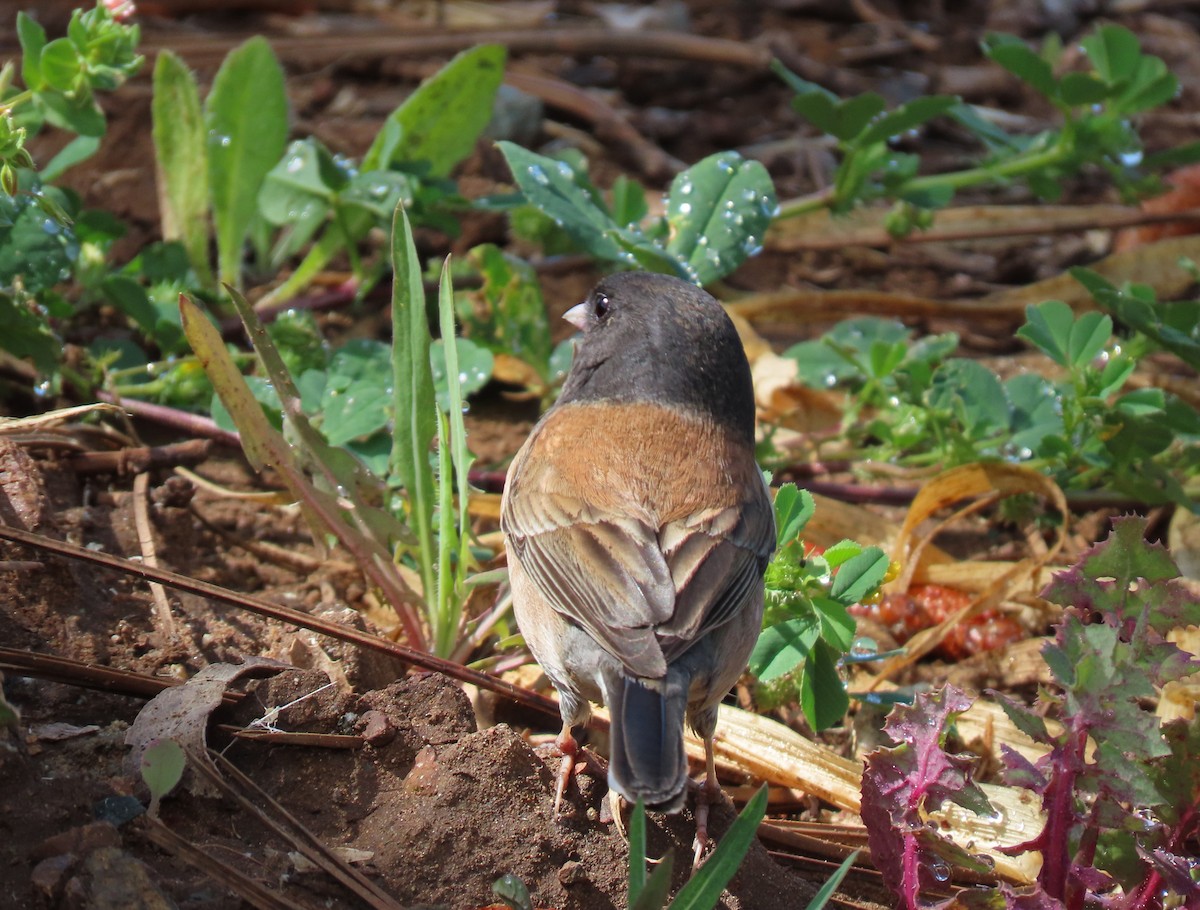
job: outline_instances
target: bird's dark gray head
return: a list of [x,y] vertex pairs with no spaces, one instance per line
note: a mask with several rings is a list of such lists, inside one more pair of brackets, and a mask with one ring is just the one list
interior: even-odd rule
[[599,283],[584,302],[565,314],[583,333],[576,345],[574,361],[559,403],[601,401],[645,401],[673,405],[707,415],[753,442],[754,404],[750,368],[736,330],[721,304],[703,290],[678,278],[641,272],[613,274]]

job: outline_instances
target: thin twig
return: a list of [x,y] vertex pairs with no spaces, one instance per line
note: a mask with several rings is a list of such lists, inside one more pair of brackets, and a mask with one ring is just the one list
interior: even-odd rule
[[[157,555],[148,507],[149,493],[149,473],[142,472],[135,477],[133,487],[133,507],[136,531],[143,564],[151,568],[158,568]],[[154,606],[155,625],[164,646],[178,641],[178,634],[171,611],[171,607],[162,584],[150,581],[150,589]]]

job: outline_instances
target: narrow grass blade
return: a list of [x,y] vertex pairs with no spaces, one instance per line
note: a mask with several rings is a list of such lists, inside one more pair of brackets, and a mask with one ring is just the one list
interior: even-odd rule
[[768,792],[765,784],[750,800],[726,833],[712,855],[684,886],[671,904],[672,910],[709,910],[716,906],[725,887],[737,871],[756,836],[757,830],[765,814]]

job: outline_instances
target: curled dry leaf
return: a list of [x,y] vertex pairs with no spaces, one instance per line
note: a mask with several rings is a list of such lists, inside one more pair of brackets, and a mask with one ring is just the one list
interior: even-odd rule
[[[172,739],[179,743],[192,760],[208,762],[206,732],[210,716],[221,704],[229,685],[243,676],[266,677],[290,668],[287,664],[272,659],[250,656],[241,665],[215,664],[205,667],[183,685],[165,689],[142,709],[126,734],[125,743],[131,747],[125,766],[132,776],[139,775],[144,753],[151,744],[160,740]],[[193,775],[189,786],[199,795],[218,796],[217,790]]]

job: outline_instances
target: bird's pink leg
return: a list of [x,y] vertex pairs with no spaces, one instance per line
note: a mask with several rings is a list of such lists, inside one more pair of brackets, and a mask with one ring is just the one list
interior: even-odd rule
[[558,815],[563,797],[574,769],[579,748],[577,742],[572,735],[570,725],[564,724],[560,734],[556,737],[555,744],[562,756],[559,768],[554,801],[554,815]]
[[711,803],[719,799],[722,791],[716,776],[713,738],[705,738],[706,766],[706,776],[698,791],[695,811],[696,831],[694,843],[693,871],[699,868],[703,854],[711,840],[708,835],[708,824],[709,810]]

